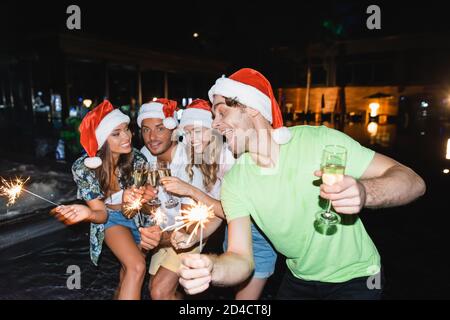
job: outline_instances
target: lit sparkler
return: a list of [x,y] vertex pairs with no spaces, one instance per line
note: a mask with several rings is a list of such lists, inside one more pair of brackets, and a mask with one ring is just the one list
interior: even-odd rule
[[25,183],[31,178],[28,177],[25,181],[21,179],[16,177],[15,180],[8,181],[1,177],[0,196],[6,196],[8,199],[7,207],[13,205],[17,200],[23,191],[28,193],[55,206],[59,206],[60,205],[32,192],[24,188]]
[[166,228],[162,230],[162,232],[172,230],[177,231],[185,227],[188,228],[194,225],[195,226],[188,239],[186,243],[190,243],[192,241],[192,237],[197,234],[198,229],[200,229],[200,252],[202,251],[203,243],[203,229],[205,228],[205,224],[212,218],[215,216],[211,206],[209,207],[201,203],[199,203],[186,210],[182,210],[180,211],[182,215],[175,217],[175,224]]
[[126,204],[123,208],[124,210],[124,215],[128,218],[130,219],[134,217],[136,213],[139,213],[142,206],[141,199],[139,198],[131,202]]
[[166,223],[167,223],[167,216],[164,211],[160,208],[157,208],[152,214],[152,221],[154,225],[160,226]]

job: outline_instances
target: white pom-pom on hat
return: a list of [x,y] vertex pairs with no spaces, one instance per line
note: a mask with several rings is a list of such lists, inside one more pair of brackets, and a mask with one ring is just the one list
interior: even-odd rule
[[176,120],[172,117],[168,117],[168,118],[163,119],[163,123],[164,127],[171,130],[176,128],[178,124]]
[[102,161],[101,158],[97,157],[88,157],[84,159],[84,165],[89,168],[91,169],[95,169],[101,166],[102,165]]
[[283,127],[278,128],[273,130],[272,134],[272,138],[276,143],[280,145],[285,144],[289,142],[291,138],[291,134],[290,130],[286,127],[283,126]]

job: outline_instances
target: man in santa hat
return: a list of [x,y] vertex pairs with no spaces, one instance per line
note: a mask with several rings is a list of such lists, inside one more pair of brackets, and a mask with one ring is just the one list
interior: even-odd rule
[[[236,72],[228,78],[219,78],[209,92],[215,115],[213,126],[225,136],[232,152],[242,155],[237,163],[225,176],[221,192],[222,203],[228,222],[229,243],[227,252],[219,256],[188,254],[182,257],[182,265],[180,269],[180,282],[188,294],[195,294],[206,290],[210,284],[224,286],[236,285],[250,276],[253,269],[250,223],[250,215],[278,251],[285,256],[288,269],[280,287],[279,299],[380,299],[381,286],[371,286],[369,282],[378,277],[382,280],[380,256],[358,216],[363,207],[378,208],[404,205],[423,195],[426,187],[423,179],[410,169],[392,159],[364,147],[343,133],[323,126],[297,126],[289,129],[283,126],[281,113],[268,80],[256,70],[245,68]],[[347,149],[347,161],[344,175],[333,184],[326,185],[321,181],[322,173],[319,169],[324,148],[329,145],[338,145]],[[320,229],[315,228],[316,214],[325,208],[318,199],[330,200],[338,220],[329,222],[330,233],[319,233]]]
[[[137,124],[141,129],[144,146],[141,151],[146,157],[149,163],[160,163],[165,162],[170,164],[171,175],[191,184],[203,191],[202,175],[195,167],[192,181],[189,181],[189,177],[185,169],[188,163],[186,148],[178,140],[177,129],[178,122],[175,116],[177,110],[177,101],[161,98],[142,105],[137,118]],[[162,241],[156,253],[152,255],[149,271],[151,278],[149,285],[150,294],[153,300],[170,300],[182,298],[177,290],[179,277],[177,273],[180,263],[178,254],[170,245],[170,238],[168,233],[164,232]],[[179,197],[175,195],[170,195],[160,186],[158,196],[161,203],[160,209],[167,219],[160,225],[162,229],[175,223],[175,217],[180,215],[180,209],[185,209],[196,202],[188,197]],[[143,248],[152,248],[157,240],[153,230],[149,228],[140,228],[142,243]],[[167,205],[169,200],[173,200],[178,203],[175,207]],[[189,251],[198,252],[198,246]]]

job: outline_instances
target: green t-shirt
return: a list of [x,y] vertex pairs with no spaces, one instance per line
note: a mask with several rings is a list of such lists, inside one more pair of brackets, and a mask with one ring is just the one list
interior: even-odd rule
[[276,249],[287,258],[287,266],[295,276],[302,279],[334,283],[344,282],[354,278],[372,275],[380,270],[380,258],[376,248],[366,231],[358,215],[341,215],[342,221],[337,227],[337,232],[332,235],[323,235],[317,232],[314,227],[315,214],[320,210],[325,208],[326,202],[320,196],[320,179],[314,176],[314,171],[320,169],[321,155],[325,146],[330,144],[343,145],[347,150],[347,164],[345,173],[357,179],[361,177],[373,158],[375,152],[362,146],[358,142],[341,132],[326,127],[298,126],[289,128],[293,137],[290,142],[281,146],[277,167],[268,169],[257,166],[248,153],[244,154],[225,176],[221,191],[222,204],[228,221],[241,217],[250,216],[270,240]]

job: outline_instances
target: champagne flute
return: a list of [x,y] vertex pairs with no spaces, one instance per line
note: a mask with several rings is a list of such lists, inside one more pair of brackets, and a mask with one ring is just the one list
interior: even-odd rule
[[[149,168],[148,163],[146,162],[140,162],[135,164],[134,169],[132,174],[133,182],[133,186],[137,188],[139,188],[145,185],[148,176]],[[138,213],[137,211],[140,226],[144,225],[143,217],[140,209],[138,209]]]
[[[158,164],[159,163],[156,162],[149,164],[149,170],[148,174],[147,183],[148,183],[158,192],[160,182],[159,181]],[[154,206],[160,206],[161,202],[157,195],[156,196],[156,197],[148,202],[149,205]]]
[[[327,145],[324,149],[322,155],[321,167],[322,175],[322,182],[327,185],[332,185],[343,180],[345,172],[345,168],[347,156],[347,151],[344,146],[334,145]],[[341,220],[340,216],[331,210],[331,201],[327,200],[327,209],[319,211],[316,215],[315,225],[318,232],[325,234],[330,234],[330,231],[334,233],[337,225]]]
[[[159,163],[159,167],[158,171],[160,179],[164,177],[169,177],[171,176],[171,172],[169,164],[167,161],[162,161],[160,162]],[[176,207],[179,203],[179,201],[172,196],[169,192],[165,192],[168,194],[169,200],[165,202],[165,207],[169,209],[172,208]]]

